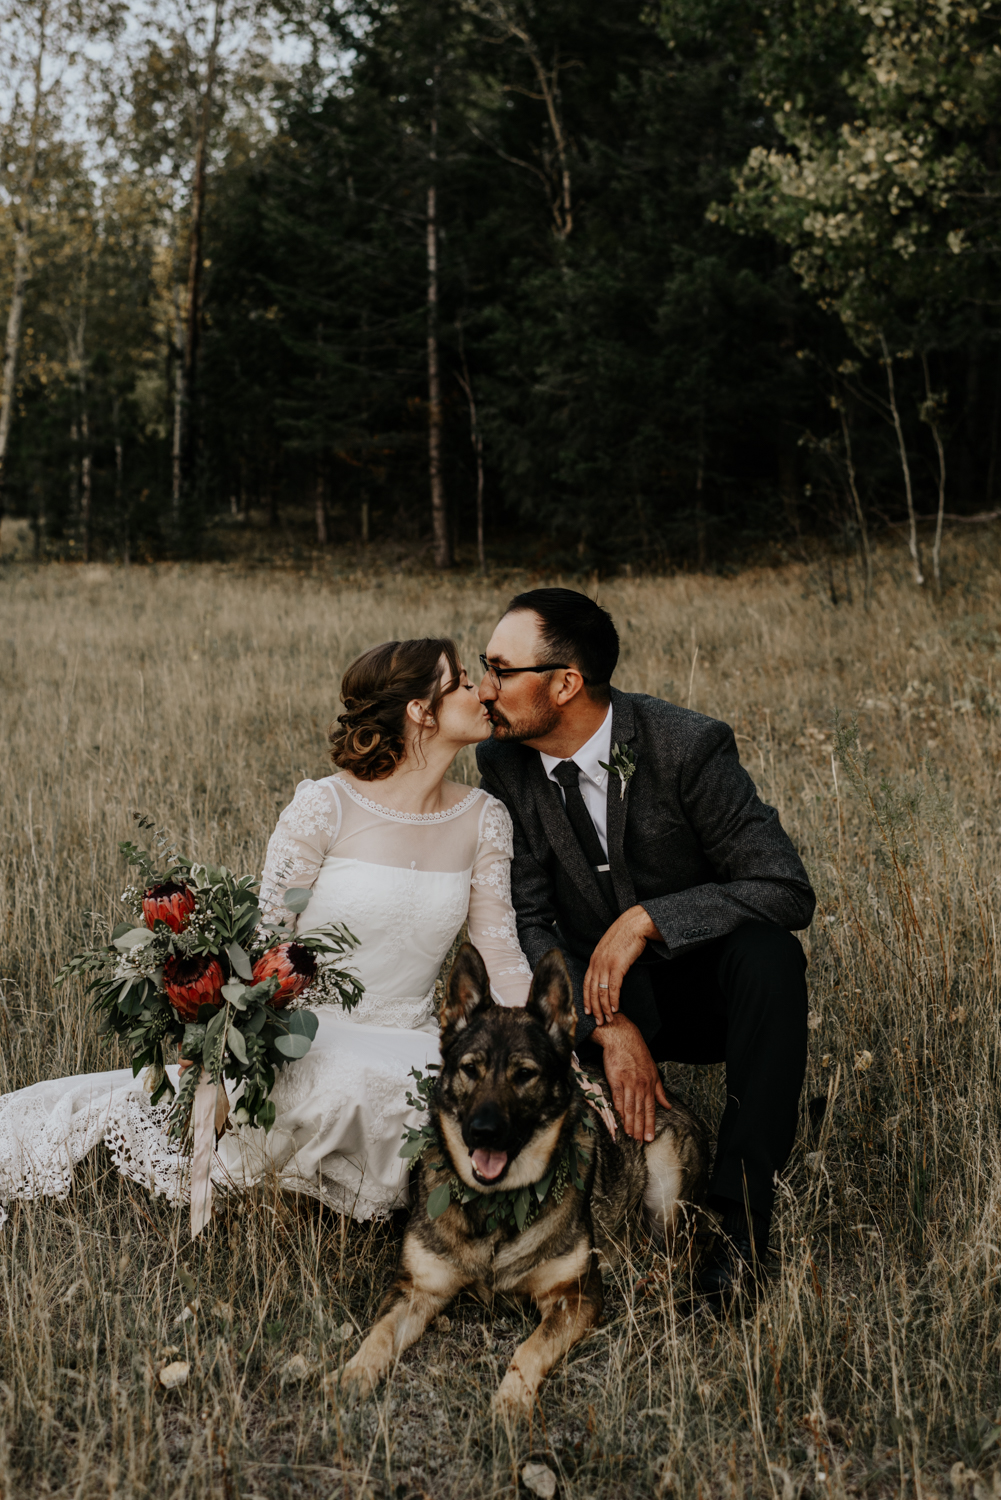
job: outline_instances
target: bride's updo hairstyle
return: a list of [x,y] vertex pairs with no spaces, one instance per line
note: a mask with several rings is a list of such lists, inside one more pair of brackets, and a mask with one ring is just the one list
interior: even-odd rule
[[[455,643],[449,638],[425,638],[388,642],[368,650],[349,667],[342,678],[340,694],[344,709],[327,732],[333,765],[349,771],[360,780],[373,781],[388,777],[406,756],[405,726],[407,704],[415,699],[425,702],[433,719],[444,696],[459,685],[460,667]],[[442,657],[448,665],[442,672]]]

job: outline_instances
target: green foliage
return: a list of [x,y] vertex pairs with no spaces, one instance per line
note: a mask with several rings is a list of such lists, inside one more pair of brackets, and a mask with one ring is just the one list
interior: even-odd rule
[[992,143],[1001,96],[1001,57],[997,52],[998,17],[995,7],[923,0],[853,0],[852,6],[822,9],[825,26],[839,25],[852,44],[838,98],[830,99],[830,77],[822,90],[793,86],[786,40],[763,39],[761,72],[770,81],[764,102],[777,110],[773,121],[783,140],[782,148],[755,147],[737,178],[735,199],[721,214],[732,224],[763,227],[793,249],[792,265],[807,289],[838,313],[857,342],[868,346],[879,331],[892,331],[900,348],[917,329],[927,334],[938,323],[952,324],[957,300],[982,303],[992,297],[997,273],[997,167]]
[[[93,106],[109,151],[98,172],[70,142],[50,143],[51,191],[36,236],[22,383],[8,471],[9,501],[34,523],[38,552],[139,557],[229,545],[210,536],[254,516],[277,534],[317,514],[341,542],[369,534],[417,549],[428,529],[427,192],[435,188],[439,233],[437,319],[443,392],[444,480],[454,537],[471,539],[476,478],[469,395],[475,398],[491,548],[580,568],[721,558],[764,537],[793,539],[810,527],[854,541],[866,515],[899,513],[898,440],[862,387],[833,375],[860,349],[935,352],[927,389],[915,364],[897,371],[899,406],[920,512],[937,499],[937,441],[945,443],[952,509],[993,505],[999,480],[997,155],[994,134],[1001,94],[995,8],[925,0],[778,0],[763,8],[738,0],[616,0],[531,8],[515,0],[354,0],[322,15],[292,7],[282,21],[304,44],[300,63],[264,66],[266,26],[226,57],[217,83],[205,231],[205,273],[193,411],[194,470],[177,513],[170,491],[192,154],[205,39],[194,22],[141,28],[115,88]],[[848,497],[842,414],[853,446],[856,494]]]

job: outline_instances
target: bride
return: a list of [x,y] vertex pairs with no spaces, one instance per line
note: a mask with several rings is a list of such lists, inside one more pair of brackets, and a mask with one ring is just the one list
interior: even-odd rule
[[[309,904],[296,921],[298,932],[342,921],[360,942],[348,960],[366,986],[362,1002],[349,1014],[335,1005],[315,1006],[319,1028],[309,1054],[281,1069],[271,1096],[277,1114],[270,1133],[231,1123],[218,1144],[211,1175],[218,1186],[245,1189],[273,1173],[282,1187],[312,1195],[363,1220],[406,1204],[407,1163],[398,1156],[404,1125],[420,1123],[420,1112],[406,1103],[412,1070],[438,1061],[435,983],[442,963],[467,919],[470,939],[482,952],[498,1002],[518,1006],[526,1000],[532,974],[518,943],[510,892],[513,824],[504,805],[486,793],[444,779],[458,749],[489,737],[490,721],[449,639],[388,642],[365,653],[346,672],[340,689],[344,708],[329,735],[335,775],[299,784],[269,843],[261,890],[265,914],[293,920],[282,904],[289,888],[312,890]],[[128,1069],[38,1083],[0,1099],[0,1201],[68,1194],[74,1164],[103,1140],[122,1174],[177,1202],[185,1198],[187,1160],[163,1131],[166,1105],[151,1107],[143,1082]]]

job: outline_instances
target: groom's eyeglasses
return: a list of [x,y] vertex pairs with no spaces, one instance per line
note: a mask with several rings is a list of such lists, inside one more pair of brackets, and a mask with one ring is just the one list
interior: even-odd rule
[[[498,692],[502,689],[504,678],[522,673],[541,673],[554,670],[565,670],[570,664],[554,663],[516,668],[502,668],[489,662],[485,654],[480,654],[479,659],[484,673],[488,675],[493,685]],[[584,678],[584,683],[588,684],[588,679]]]

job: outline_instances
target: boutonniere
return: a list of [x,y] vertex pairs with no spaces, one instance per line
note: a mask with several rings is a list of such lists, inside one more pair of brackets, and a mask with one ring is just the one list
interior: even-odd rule
[[610,763],[598,762],[608,772],[614,772],[618,775],[620,783],[620,801],[624,799],[626,787],[636,768],[634,757],[628,746],[616,743],[612,747]]

